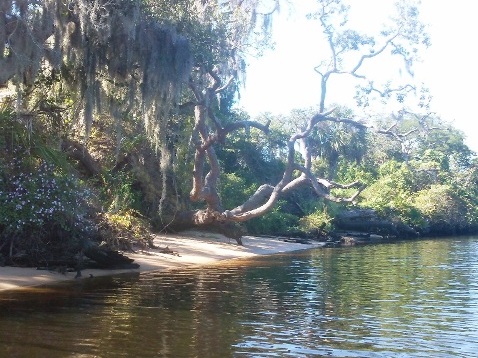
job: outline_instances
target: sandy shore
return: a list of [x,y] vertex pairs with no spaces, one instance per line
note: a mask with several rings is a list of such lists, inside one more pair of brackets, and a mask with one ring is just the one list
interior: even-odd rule
[[[132,253],[127,253],[127,256],[133,258],[135,263],[141,265],[139,269],[115,270],[88,269],[82,270],[82,279],[90,277],[114,275],[132,272],[143,272],[172,269],[197,265],[205,265],[224,260],[249,257],[302,250],[319,246],[319,244],[303,244],[283,241],[273,238],[262,238],[247,236],[242,238],[243,246],[237,245],[235,241],[218,234],[195,232],[184,232],[179,235],[157,235],[154,240],[155,246],[162,248],[167,247],[178,255],[166,254],[154,249]],[[0,267],[0,291],[50,284],[63,281],[75,280],[76,273],[72,272],[63,273],[38,270],[31,268]]]

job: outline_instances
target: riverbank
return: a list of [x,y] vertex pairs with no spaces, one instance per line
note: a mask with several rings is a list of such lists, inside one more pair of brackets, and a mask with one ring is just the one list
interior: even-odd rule
[[0,291],[46,285],[65,281],[69,281],[94,277],[115,275],[133,272],[144,272],[182,268],[198,265],[205,265],[224,260],[246,258],[261,255],[266,255],[297,251],[321,246],[321,243],[315,242],[307,244],[292,242],[288,242],[275,238],[246,236],[242,238],[243,246],[239,246],[235,241],[219,234],[198,232],[184,232],[179,235],[155,235],[153,241],[155,249],[138,250],[133,253],[124,253],[135,261],[140,267],[136,269],[84,269],[80,278],[75,278],[77,272],[63,272],[38,270],[34,268],[0,267]]

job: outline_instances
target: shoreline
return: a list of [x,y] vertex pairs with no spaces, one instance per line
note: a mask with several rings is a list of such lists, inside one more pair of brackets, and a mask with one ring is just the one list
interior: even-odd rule
[[175,254],[162,253],[160,249],[139,250],[133,253],[125,252],[124,254],[133,259],[140,267],[136,269],[83,269],[81,278],[75,278],[77,272],[69,272],[63,273],[52,271],[37,270],[36,268],[7,267],[0,267],[0,293],[7,291],[33,288],[56,283],[86,279],[90,277],[111,276],[129,273],[142,273],[207,265],[227,260],[244,258],[306,250],[324,246],[316,241],[309,244],[282,241],[276,238],[247,236],[242,237],[243,246],[239,246],[234,240],[219,234],[194,231],[190,231],[175,235],[154,235],[153,243],[155,247],[168,248]]

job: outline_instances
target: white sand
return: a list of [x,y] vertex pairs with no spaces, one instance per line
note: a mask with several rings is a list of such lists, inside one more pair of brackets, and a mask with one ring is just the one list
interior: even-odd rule
[[[201,232],[184,232],[180,235],[157,235],[154,239],[154,245],[162,248],[167,247],[179,255],[174,255],[162,253],[154,249],[133,253],[125,253],[128,257],[133,258],[141,267],[137,269],[117,270],[88,269],[82,270],[82,279],[87,278],[91,275],[96,276],[116,275],[131,272],[142,272],[162,270],[192,266],[210,264],[218,261],[287,252],[307,249],[319,246],[319,243],[305,244],[286,242],[273,238],[262,238],[247,236],[242,238],[243,246],[236,245],[235,240],[229,239],[221,235]],[[49,284],[62,281],[75,280],[76,272],[68,272],[64,274],[57,272],[38,270],[34,268],[0,267],[0,291]]]

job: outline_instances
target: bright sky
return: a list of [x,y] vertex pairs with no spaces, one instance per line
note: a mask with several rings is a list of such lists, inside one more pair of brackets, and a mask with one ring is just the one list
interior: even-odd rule
[[[433,97],[432,108],[440,117],[450,122],[466,134],[468,147],[478,152],[478,116],[474,106],[478,92],[475,87],[478,83],[478,52],[475,48],[474,38],[478,31],[478,23],[474,10],[475,0],[456,0],[452,2],[441,0],[422,0],[421,11],[422,21],[430,25],[429,30],[432,46],[420,55],[424,62],[415,66],[415,76],[424,82],[430,89]],[[312,8],[315,0],[300,0],[301,7],[290,14],[286,11],[281,12],[275,23],[274,33],[276,45],[274,49],[261,58],[250,62],[247,73],[246,89],[242,93],[240,106],[253,115],[263,112],[280,113],[287,113],[294,108],[302,108],[318,105],[320,76],[312,69],[319,64],[321,46],[316,44],[321,34],[317,24],[306,20],[304,14]],[[360,9],[365,9],[360,18],[367,24],[382,18],[386,21],[393,0],[360,0]],[[353,99],[353,85],[348,93],[345,85],[341,86],[338,92],[328,94],[328,103],[335,102],[350,105]]]

